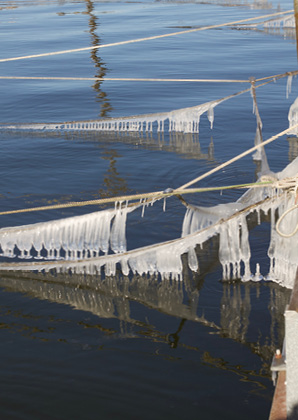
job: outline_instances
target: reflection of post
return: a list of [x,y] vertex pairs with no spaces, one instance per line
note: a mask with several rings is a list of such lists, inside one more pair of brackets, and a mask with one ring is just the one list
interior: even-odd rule
[[[92,39],[92,45],[96,46],[100,45],[100,40],[96,33],[97,25],[97,17],[93,14],[94,6],[93,1],[89,0],[86,0],[87,12],[90,17],[89,22],[90,32]],[[101,85],[102,81],[98,80],[92,86],[97,93],[97,101],[101,103],[101,109],[100,116],[103,117],[107,116],[107,113],[112,110],[112,108],[107,98],[106,93],[101,90]],[[103,78],[106,73],[106,68],[97,55],[98,51],[97,49],[91,49],[91,57],[94,63],[96,68],[98,68],[98,72],[95,76],[98,78]]]
[[102,158],[110,162],[109,168],[103,180],[104,188],[99,190],[99,194],[105,197],[112,197],[125,194],[127,191],[127,187],[125,179],[120,176],[117,170],[116,165],[116,158],[120,156],[116,150],[110,149],[105,152],[102,156]]
[[298,53],[298,0],[294,0],[294,13],[295,19],[296,35],[296,41],[297,55]]

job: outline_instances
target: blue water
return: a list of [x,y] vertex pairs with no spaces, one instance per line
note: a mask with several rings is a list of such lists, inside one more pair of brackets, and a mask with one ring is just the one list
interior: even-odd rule
[[[185,273],[182,283],[135,276],[128,281],[119,275],[112,279],[86,278],[79,276],[3,273],[0,277],[0,361],[0,417],[4,419],[175,419],[235,419],[268,418],[274,389],[269,368],[273,352],[283,341],[283,313],[290,292],[271,283],[247,284],[222,282],[215,241],[213,245],[201,251],[202,262],[200,274]],[[215,108],[215,123],[212,131],[205,114],[201,117],[199,138],[180,137],[172,140],[165,134],[164,139],[99,134],[28,133],[0,131],[0,188],[1,211],[42,205],[178,187],[253,145],[256,124],[250,92],[226,101]],[[0,63],[0,76],[123,77],[237,79],[260,78],[297,69],[295,40],[280,33],[224,27],[216,29],[137,43],[100,49],[94,54],[88,51]],[[213,4],[162,2],[107,2],[78,0],[74,1],[3,1],[0,8],[0,59],[111,43],[179,31],[186,28],[218,24],[276,12],[277,2],[273,2],[273,9],[255,9],[245,6],[225,7]],[[1,92],[0,99],[0,123],[57,122],[162,112],[195,105],[227,96],[247,88],[248,84],[108,81],[96,84],[92,81],[0,80]],[[174,199],[167,202],[167,211],[163,213],[162,202],[148,209],[142,219],[140,210],[132,213],[127,226],[128,249],[179,238],[185,209]],[[287,128],[289,107],[297,97],[297,83],[294,78],[291,94],[286,98],[287,77],[256,90],[265,139]],[[202,181],[201,186],[227,185],[254,181],[256,168],[250,156]],[[1,216],[1,227],[20,225],[81,214],[95,209],[91,207]],[[268,267],[269,226],[265,223],[251,231],[252,269],[259,261],[265,274]],[[272,171],[280,171],[293,157],[289,152],[289,141],[284,137],[266,148]],[[240,191],[195,195],[188,200],[201,205],[211,205],[236,200]],[[292,9],[292,2],[282,3],[283,10]],[[213,141],[214,155],[208,155],[208,149]]]

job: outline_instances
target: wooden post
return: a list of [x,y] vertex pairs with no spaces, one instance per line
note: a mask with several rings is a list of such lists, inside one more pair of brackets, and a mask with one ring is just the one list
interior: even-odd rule
[[297,55],[298,57],[298,0],[294,0],[294,15],[295,19],[296,35],[296,41]]

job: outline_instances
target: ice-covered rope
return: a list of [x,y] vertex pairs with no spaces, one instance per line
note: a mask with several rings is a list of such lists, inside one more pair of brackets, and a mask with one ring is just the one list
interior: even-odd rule
[[[194,248],[197,244],[201,244],[219,232],[219,228],[231,220],[236,220],[240,216],[244,216],[265,204],[270,202],[271,198],[267,198],[256,203],[251,204],[233,214],[219,220],[213,224],[199,231],[187,235],[187,242],[185,237],[151,245],[132,250],[114,254],[109,254],[104,256],[90,257],[86,259],[80,259],[76,258],[72,260],[40,261],[13,263],[0,263],[0,270],[49,270],[55,268],[65,268],[66,270],[74,268],[76,272],[80,272],[80,268],[85,270],[88,265],[93,264],[99,267],[106,266],[106,275],[115,275],[116,263],[121,263],[122,273],[128,275],[130,268],[134,272],[141,275],[149,269],[155,272],[162,272],[158,270],[163,266],[164,260],[167,261],[167,267],[171,267],[170,271],[175,274],[174,278],[178,279],[182,271],[181,259],[176,257],[185,253]],[[142,267],[142,260],[146,259],[146,255],[150,257],[150,267]],[[194,271],[196,270],[195,265],[199,263],[192,261],[188,261]],[[164,267],[162,275],[168,274]],[[156,265],[152,261],[157,258]],[[171,249],[174,245],[175,252]],[[156,253],[153,256],[152,252]]]
[[[114,132],[145,132],[152,131],[156,126],[157,132],[164,131],[166,121],[168,121],[168,131],[172,132],[195,133],[199,133],[199,124],[201,115],[207,112],[208,119],[212,129],[214,118],[214,108],[225,101],[250,91],[252,89],[245,89],[228,96],[192,107],[184,108],[167,112],[137,115],[96,120],[71,121],[59,123],[38,123],[28,124],[24,123],[11,125],[6,123],[0,124],[0,130],[56,130],[67,130],[74,131],[74,130]],[[255,89],[273,82],[273,78],[258,85],[254,84]]]
[[37,54],[15,57],[0,59],[0,62],[6,62],[19,60],[33,58],[43,57],[64,54],[76,52],[87,51],[97,49],[123,45],[141,42],[158,39],[174,36],[197,32],[210,29],[214,29],[227,26],[230,26],[246,22],[263,19],[271,17],[283,15],[295,12],[293,10],[289,10],[287,11],[250,18],[219,24],[213,25],[181,31],[159,35],[141,38],[113,43],[73,49]]

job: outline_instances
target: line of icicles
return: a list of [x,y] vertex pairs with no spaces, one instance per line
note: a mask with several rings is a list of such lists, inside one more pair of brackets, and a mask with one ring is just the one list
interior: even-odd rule
[[211,128],[213,128],[214,116],[214,108],[222,102],[234,96],[232,95],[227,97],[192,107],[184,108],[168,112],[139,115],[137,116],[113,118],[91,121],[81,121],[61,123],[43,123],[21,124],[10,125],[8,124],[0,125],[0,129],[9,130],[42,130],[83,131],[122,132],[136,132],[140,133],[157,131],[158,132],[164,132],[199,133],[199,125],[201,116],[206,112]]
[[96,257],[101,253],[107,254],[110,248],[115,253],[126,252],[126,236],[125,231],[127,214],[133,210],[132,206],[119,209],[111,209],[73,217],[51,221],[16,227],[0,228],[0,256],[13,258],[17,256],[22,259],[65,259],[67,260],[72,259]]

